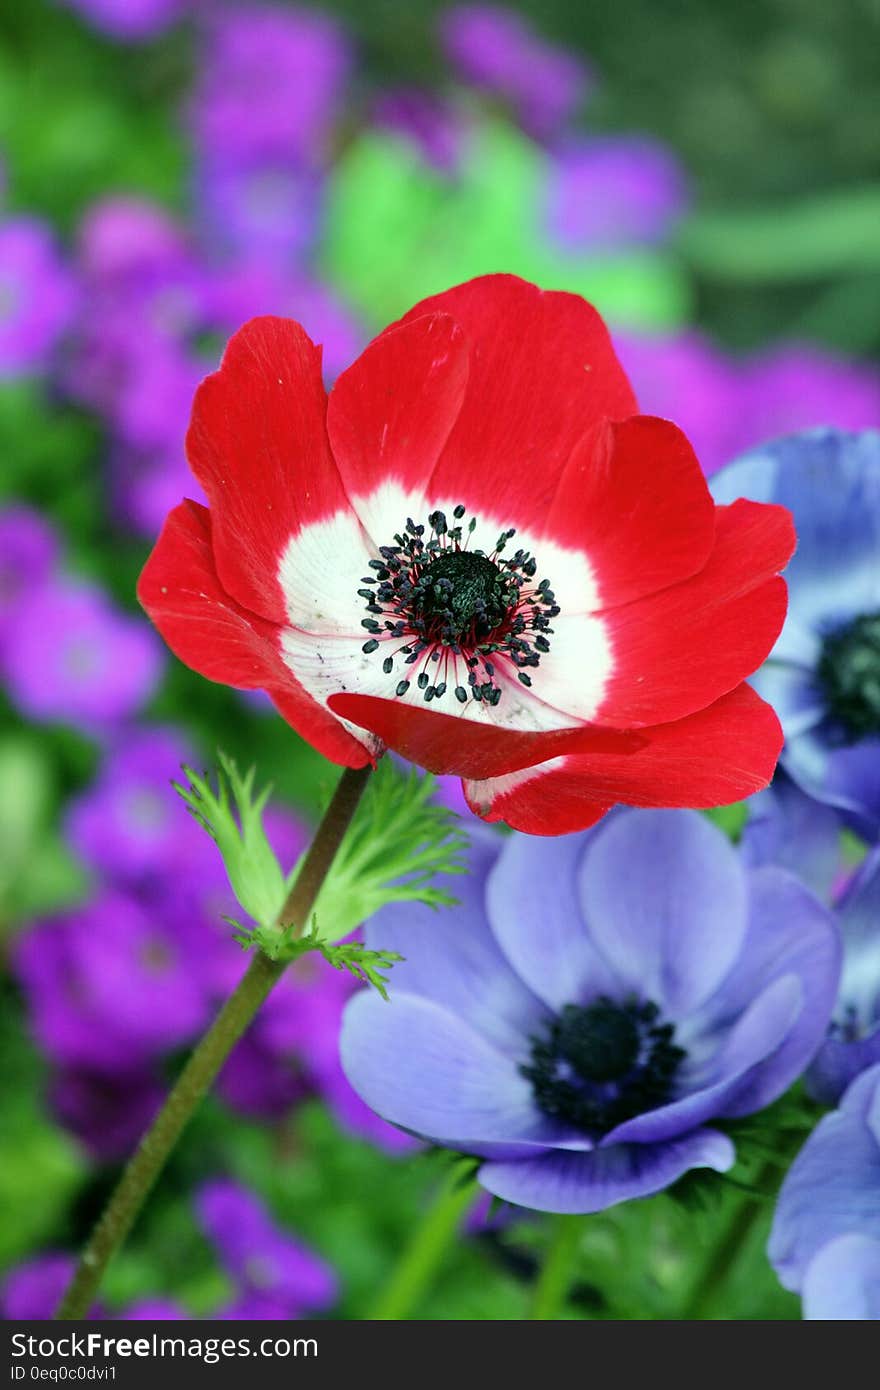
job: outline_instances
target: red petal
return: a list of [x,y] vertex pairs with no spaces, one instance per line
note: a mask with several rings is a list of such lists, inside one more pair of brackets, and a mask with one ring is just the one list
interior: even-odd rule
[[205,507],[185,501],[170,513],[137,584],[140,602],[174,653],[189,667],[211,680],[241,688],[266,688],[288,722],[310,743],[334,762],[353,767],[364,766],[371,757],[365,745],[348,733],[334,716],[308,696],[280,659],[275,626],[246,611],[225,593],[217,576],[213,561],[211,518]]
[[589,426],[605,418],[622,419],[637,412],[636,401],[599,314],[579,296],[562,292],[546,292],[514,276],[489,274],[421,302],[401,321],[404,325],[427,313],[448,314],[463,328],[469,351],[469,376],[463,406],[431,479],[429,501],[463,503],[481,515],[539,531],[553,498],[563,466]]
[[743,684],[708,708],[678,722],[645,730],[645,746],[627,757],[568,754],[550,767],[529,769],[530,775],[492,781],[465,783],[465,794],[472,809],[489,821],[500,821],[532,834],[556,835],[588,827],[615,803],[655,807],[709,807],[733,803],[765,787],[772,778],[784,737],[774,710]]
[[[395,481],[406,491],[422,494],[459,413],[464,397],[468,373],[468,351],[463,332],[447,314],[424,315],[384,332],[337,381],[329,398],[327,424],[332,448],[350,498],[369,496],[386,481]],[[390,543],[391,536],[375,536],[376,544]]]
[[291,536],[303,526],[349,506],[325,433],[326,397],[321,375],[321,352],[295,321],[274,317],[261,317],[249,321],[230,339],[219,370],[205,379],[196,392],[186,448],[191,467],[207,494],[211,507],[214,558],[222,586],[240,603],[270,621],[283,622],[285,615],[284,597],[277,580],[280,558]]
[[642,745],[643,735],[584,725],[576,728],[537,732],[514,731],[472,719],[442,714],[398,700],[346,693],[329,696],[328,704],[334,713],[374,733],[382,742],[414,763],[436,774],[453,774],[476,779],[495,777],[576,750],[604,755],[606,750],[624,756]]
[[544,531],[559,544],[586,551],[596,576],[601,608],[625,604],[697,574],[705,566],[714,545],[715,507],[693,449],[681,431],[668,421],[646,416],[637,416],[590,432],[575,449],[563,473]]
[[612,647],[614,669],[595,721],[619,726],[669,723],[708,706],[755,671],[770,652],[785,620],[787,598],[784,580],[770,577],[784,567],[794,548],[795,534],[790,513],[781,506],[740,501],[716,509],[716,544],[704,569],[695,577],[604,615]]

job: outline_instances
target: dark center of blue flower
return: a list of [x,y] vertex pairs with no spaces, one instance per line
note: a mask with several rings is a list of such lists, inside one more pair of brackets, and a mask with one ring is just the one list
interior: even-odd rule
[[532,1039],[530,1061],[519,1069],[531,1083],[536,1104],[544,1113],[596,1138],[628,1119],[665,1103],[671,1096],[676,1073],[686,1053],[674,1043],[674,1026],[661,1022],[657,1005],[632,999],[619,1003],[602,995],[588,1006],[567,1004],[538,1037]]
[[361,621],[371,636],[362,649],[367,654],[379,653],[384,673],[390,675],[397,664],[417,669],[395,685],[396,696],[406,695],[414,677],[425,701],[442,698],[450,688],[461,704],[471,699],[496,705],[502,696],[496,670],[509,667],[523,685],[532,685],[527,668],[535,668],[549,648],[550,622],[560,612],[548,580],[534,583],[538,562],[523,548],[508,557],[502,553],[515,533],[512,528],[501,533],[491,554],[468,548],[477,520],[463,527],[464,505],[455,507],[451,526],[444,512],[431,512],[427,528],[408,519],[403,532],[394,536],[395,545],[379,547],[380,559],[369,562],[375,573],[362,579],[370,587],[358,590],[371,616]]
[[880,612],[861,616],[825,637],[817,672],[829,713],[842,728],[846,742],[853,742],[880,733]]

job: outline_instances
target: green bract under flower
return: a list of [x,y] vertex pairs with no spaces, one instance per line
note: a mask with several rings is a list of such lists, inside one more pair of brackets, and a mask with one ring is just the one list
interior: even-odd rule
[[193,815],[218,845],[234,895],[256,927],[240,929],[239,939],[246,945],[258,945],[274,958],[297,956],[307,949],[323,949],[333,965],[350,969],[365,962],[340,956],[334,945],[382,907],[391,902],[419,901],[434,907],[453,904],[456,900],[434,882],[436,876],[464,873],[461,855],[467,842],[456,829],[456,815],[433,802],[434,778],[417,774],[401,775],[389,761],[383,762],[372,776],[359,809],[317,898],[309,932],[281,920],[284,904],[305,857],[285,873],[269,843],[262,820],[272,786],[254,791],[255,768],[242,777],[233,760],[220,752],[216,792],[207,778],[185,768],[189,786],[175,785]]

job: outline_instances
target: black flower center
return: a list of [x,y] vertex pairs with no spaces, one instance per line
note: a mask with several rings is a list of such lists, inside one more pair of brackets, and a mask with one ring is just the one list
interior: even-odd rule
[[620,1004],[603,995],[588,1006],[566,1005],[539,1036],[532,1039],[531,1060],[519,1070],[531,1082],[536,1103],[547,1116],[564,1121],[595,1139],[630,1118],[665,1103],[671,1096],[675,1075],[686,1053],[674,1043],[674,1025],[660,1022],[657,1005],[632,999]]
[[483,554],[464,550],[445,550],[427,565],[415,586],[412,602],[415,609],[452,641],[485,640],[501,625],[518,596],[515,582],[501,571],[496,563]]
[[426,701],[442,698],[450,688],[461,704],[471,699],[497,705],[501,695],[497,670],[509,667],[523,685],[532,685],[527,668],[538,667],[542,655],[549,651],[550,621],[560,612],[548,580],[534,583],[538,562],[523,548],[508,556],[502,555],[515,530],[509,529],[500,534],[492,554],[468,546],[478,523],[473,519],[463,528],[464,505],[454,509],[452,526],[443,512],[435,510],[428,518],[428,528],[409,519],[403,532],[394,536],[394,545],[379,547],[380,560],[370,561],[374,574],[363,579],[368,588],[359,589],[371,616],[361,621],[371,636],[362,649],[367,654],[379,653],[384,673],[390,675],[397,665],[417,669],[396,682],[395,695],[406,696],[414,678]]
[[861,616],[826,637],[817,670],[818,679],[826,700],[828,711],[843,729],[846,742],[853,742],[880,733],[880,612]]

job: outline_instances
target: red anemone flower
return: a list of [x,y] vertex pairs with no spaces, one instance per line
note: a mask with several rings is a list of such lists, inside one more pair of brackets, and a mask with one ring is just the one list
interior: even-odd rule
[[585,828],[618,802],[642,806],[709,806],[731,802],[767,785],[782,743],[778,720],[744,681],[766,658],[784,623],[787,590],[779,575],[795,544],[790,514],[782,507],[743,501],[715,507],[690,444],[670,421],[641,415],[601,319],[583,299],[500,275],[479,278],[423,302],[376,338],[326,395],[319,350],[296,322],[270,316],[251,320],[230,341],[220,369],[198,387],[187,442],[188,459],[211,506],[186,501],[171,512],[140,579],[140,601],[179,659],[209,678],[239,688],[264,688],[291,726],[332,761],[356,768],[392,749],[435,773],[461,775],[468,801],[478,814],[533,833],[554,834]]

